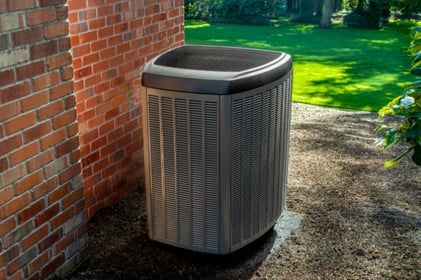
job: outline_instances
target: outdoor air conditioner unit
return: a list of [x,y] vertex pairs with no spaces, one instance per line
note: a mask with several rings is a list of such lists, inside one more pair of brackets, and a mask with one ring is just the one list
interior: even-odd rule
[[157,57],[146,66],[142,79],[143,86],[142,90],[146,194],[149,238],[160,242],[195,251],[218,254],[225,254],[235,251],[261,236],[273,226],[285,208],[288,168],[288,148],[290,128],[292,73],[292,61],[290,55],[284,53],[238,48],[199,46],[184,46],[172,50]]

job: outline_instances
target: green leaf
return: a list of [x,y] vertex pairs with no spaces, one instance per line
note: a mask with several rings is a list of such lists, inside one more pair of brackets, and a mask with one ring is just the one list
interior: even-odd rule
[[413,129],[412,129],[406,132],[404,136],[406,138],[416,138],[420,136],[421,136],[421,128],[415,128]]
[[411,158],[416,165],[421,166],[421,144],[415,144],[414,150],[414,154],[412,156],[412,158]]
[[376,128],[375,128],[373,132],[376,133],[377,133],[385,129],[390,128],[389,126],[382,124],[378,124]]
[[385,162],[384,166],[387,168],[391,167],[397,164],[404,159],[407,154],[415,147],[412,146],[405,151],[392,160],[390,161]]

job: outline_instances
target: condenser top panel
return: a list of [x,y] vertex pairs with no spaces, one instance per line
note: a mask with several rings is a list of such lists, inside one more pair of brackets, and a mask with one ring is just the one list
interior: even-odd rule
[[268,51],[244,48],[191,45],[181,46],[164,53],[154,59],[147,64],[143,72],[142,83],[144,87],[184,92],[222,95],[235,93],[253,89],[277,80],[285,76],[292,68],[292,60],[291,55],[281,52]]

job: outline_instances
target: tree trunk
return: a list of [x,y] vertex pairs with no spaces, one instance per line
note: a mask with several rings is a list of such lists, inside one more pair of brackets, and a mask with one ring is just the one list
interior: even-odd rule
[[331,28],[332,24],[332,20],[331,19],[334,8],[335,2],[335,0],[324,0],[323,7],[323,13],[319,26],[323,28]]

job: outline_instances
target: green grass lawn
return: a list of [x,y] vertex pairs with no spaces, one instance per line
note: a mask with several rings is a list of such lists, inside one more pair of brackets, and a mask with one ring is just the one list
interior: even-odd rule
[[332,29],[322,29],[312,25],[292,23],[284,19],[272,26],[257,26],[230,24],[209,24],[205,22],[186,21],[185,28],[186,44],[195,44],[237,46],[280,51],[290,53],[294,60],[294,74],[293,101],[324,106],[371,111],[376,111],[382,107],[394,97],[403,93],[403,85],[416,79],[408,71],[410,64],[410,57],[407,51],[410,40],[409,34],[412,26],[417,22],[400,21],[394,22],[379,30],[352,29],[336,23]]

